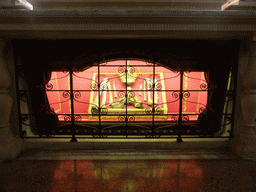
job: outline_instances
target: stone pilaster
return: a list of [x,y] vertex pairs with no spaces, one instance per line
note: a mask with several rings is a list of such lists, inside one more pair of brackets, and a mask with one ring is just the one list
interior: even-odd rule
[[7,69],[7,64],[5,60],[4,50],[5,46],[5,42],[4,40],[0,40],[0,161],[5,160],[9,160],[15,158],[20,152],[23,146],[23,142],[18,136],[14,136],[10,129],[10,116],[12,107],[12,103],[13,101],[11,97],[8,92],[9,92],[8,89],[11,84],[11,78],[9,73]]
[[244,94],[244,95],[241,100],[241,104],[242,108],[244,123],[245,127],[244,128],[244,137],[243,139],[245,143],[244,146],[243,157],[256,159],[256,129],[256,96],[256,41],[254,38],[250,45],[250,52],[248,61],[248,65],[243,78]]
[[[231,139],[230,144],[233,151],[238,155],[242,157],[251,159],[256,160],[256,126],[255,122],[256,118],[256,41],[254,40],[249,43],[249,53],[247,56],[246,62],[239,63],[239,72],[238,76],[240,76],[238,86],[241,85],[242,89],[238,90],[237,99],[241,101],[241,109],[238,105],[235,119],[235,131],[234,138]],[[240,118],[238,113],[242,113],[243,119],[239,120]]]

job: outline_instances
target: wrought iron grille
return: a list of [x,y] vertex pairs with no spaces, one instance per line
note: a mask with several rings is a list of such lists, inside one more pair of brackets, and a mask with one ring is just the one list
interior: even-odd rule
[[[227,83],[223,82],[225,86],[223,101],[218,104],[222,106],[221,111],[215,111],[215,106],[211,104],[211,98],[218,87],[205,79],[206,72],[202,71],[185,71],[181,69],[175,72],[163,66],[142,61],[127,59],[98,64],[82,71],[52,71],[50,80],[46,83],[34,89],[28,86],[23,73],[23,66],[18,64],[17,68],[20,104],[20,127],[23,138],[37,138],[52,137],[57,138],[72,137],[71,141],[77,141],[77,138],[177,138],[177,142],[182,142],[182,138],[198,138],[202,137],[223,138],[232,137],[234,104],[235,100],[235,73],[231,66]],[[37,89],[44,95],[45,103],[41,105],[41,109],[34,110],[32,101],[33,91]],[[38,118],[42,123],[38,124]]]

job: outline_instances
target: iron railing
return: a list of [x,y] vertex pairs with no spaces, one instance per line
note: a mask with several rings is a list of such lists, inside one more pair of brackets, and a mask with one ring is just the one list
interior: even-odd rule
[[[26,83],[22,74],[23,66],[17,63],[16,72],[18,76],[17,81],[20,114],[20,129],[22,138],[46,138],[50,137],[59,138],[72,137],[71,141],[75,142],[79,138],[177,138],[177,142],[182,142],[182,138],[199,138],[203,137],[218,138],[227,138],[232,137],[233,133],[235,97],[236,71],[233,65],[230,69],[229,79],[226,86],[225,95],[225,99],[222,112],[218,114],[220,121],[217,127],[210,127],[214,124],[210,120],[212,116],[216,115],[211,106],[208,106],[210,95],[215,91],[215,87],[210,83],[207,83],[205,79],[201,79],[190,76],[194,71],[187,72],[182,69],[173,76],[162,76],[159,70],[162,66],[155,64],[150,64],[133,66],[129,66],[126,58],[124,65],[98,64],[93,78],[78,76],[82,72],[78,72],[71,70],[67,71],[62,78],[68,78],[69,80],[67,89],[56,89],[50,82],[46,84],[42,91],[47,95],[54,92],[62,96],[65,100],[57,102],[60,106],[64,103],[68,103],[70,111],[69,113],[64,113],[56,112],[56,109],[51,109],[47,111],[45,106],[42,105],[43,117],[47,123],[43,125],[39,125],[36,123],[41,113],[40,111],[33,111],[30,100],[30,90]],[[146,89],[137,88],[133,90],[129,90],[129,74],[135,77],[136,69],[145,67],[149,68],[148,76],[153,77],[149,84],[145,80],[146,75],[137,77],[137,80],[146,84]],[[124,107],[119,112],[113,112],[113,108],[110,107],[110,102],[106,103],[102,103],[102,95],[106,94],[113,95],[115,91],[117,96],[116,101],[117,105],[121,99],[124,103]],[[118,79],[118,81],[123,74],[126,82],[124,89],[110,89],[108,83]],[[76,89],[74,83],[74,78],[90,82],[89,89]],[[184,80],[188,79],[201,82],[198,88],[191,89],[184,89]],[[184,112],[185,103],[189,104],[200,105],[197,113],[193,114]],[[188,99],[199,92],[202,93],[207,93],[207,102],[201,103],[193,99]],[[169,83],[173,80],[179,78],[179,88],[173,89],[166,89],[164,84]],[[114,77],[108,76],[108,82],[104,82],[103,76],[106,77],[104,70],[112,68],[116,68]],[[131,112],[129,102],[135,104],[141,105],[136,112]],[[170,112],[163,107],[174,105],[178,106],[177,112]],[[169,97],[157,104],[157,96],[156,92],[163,97],[164,94]],[[85,113],[77,112],[77,105],[85,106]],[[143,100],[144,94],[152,98],[152,104],[149,105],[148,101]],[[49,119],[49,115],[58,117],[59,121],[52,123]],[[85,95],[86,95],[94,100],[84,101]],[[138,95],[143,95],[141,104],[138,99]],[[97,100],[98,106],[94,103],[97,96]],[[51,108],[56,103],[50,103]],[[37,126],[36,131],[32,128]],[[56,80],[53,76],[52,80]],[[109,106],[106,108],[104,104]]]

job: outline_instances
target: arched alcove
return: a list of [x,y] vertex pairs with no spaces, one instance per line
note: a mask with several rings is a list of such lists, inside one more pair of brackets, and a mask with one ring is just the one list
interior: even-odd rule
[[[28,90],[21,90],[21,96],[25,98],[29,95],[30,101],[30,110],[22,114],[22,124],[33,121],[32,131],[35,136],[74,135],[86,135],[92,137],[101,137],[122,135],[127,137],[129,134],[133,136],[160,137],[164,136],[177,137],[181,142],[181,136],[190,137],[231,137],[232,107],[234,83],[232,78],[235,74],[230,73],[234,67],[234,57],[228,54],[224,60],[221,51],[225,48],[234,49],[234,43],[224,42],[165,40],[174,45],[165,50],[163,47],[157,47],[161,41],[155,46],[146,41],[137,42],[136,47],[131,47],[135,41],[130,42],[123,40],[117,43],[110,44],[111,41],[90,40],[86,43],[92,47],[76,52],[78,48],[71,49],[76,41],[51,42],[35,41],[39,44],[48,44],[49,50],[36,67],[32,63],[32,58],[23,54],[18,68],[22,71],[23,77],[28,84]],[[136,76],[138,82],[137,87],[125,86],[119,91],[123,93],[123,98],[130,94],[128,89],[132,89],[138,99],[142,102],[141,107],[145,111],[130,115],[135,112],[128,112],[130,107],[125,104],[117,116],[114,108],[100,108],[103,95],[102,82],[104,85],[104,78],[114,78],[116,82],[121,82],[122,73],[124,78]],[[150,80],[150,89],[146,89],[146,96],[150,96],[153,102],[150,106],[138,93],[144,91],[144,81],[147,77],[142,73],[151,73]],[[67,99],[68,110],[61,115],[52,103],[59,105],[64,101],[57,102],[50,99],[61,97]],[[106,94],[109,98],[112,91],[113,102],[117,105],[121,98],[115,98],[112,79],[109,86],[107,82],[105,86],[108,90]],[[68,85],[59,89],[54,87],[53,82],[65,76]],[[185,103],[190,103],[197,105],[193,115],[184,113]],[[170,86],[166,89],[156,90],[154,79],[161,81],[161,87]],[[200,98],[194,93],[204,92],[207,96],[206,101],[200,102]],[[85,85],[81,90],[75,81],[79,75]],[[157,94],[161,95],[159,102],[165,103],[160,107],[154,104],[159,101],[153,99]],[[163,106],[175,101],[177,106],[167,109]],[[109,127],[114,122],[118,125],[118,129],[112,131]],[[78,102],[85,108],[84,112],[77,110]],[[61,50],[70,49],[70,53],[64,56]],[[151,121],[140,118],[134,116],[148,116]],[[197,87],[193,86],[192,82],[199,81]],[[129,125],[137,127],[132,130],[128,130]],[[178,83],[173,84],[175,73]],[[198,50],[194,50],[195,45],[201,45]],[[50,96],[52,93],[60,91],[56,96]],[[95,105],[95,101],[98,96],[99,105]],[[50,51],[57,47],[55,54]],[[66,42],[66,48],[60,45]],[[106,118],[115,115],[115,119]],[[36,52],[33,58],[40,54]],[[32,67],[35,73],[30,73]],[[85,99],[83,93],[88,93]],[[22,129],[22,132],[27,134],[29,133]],[[102,42],[102,46],[99,46],[98,42]],[[199,73],[199,77],[192,76]],[[142,70],[147,68],[148,72]],[[113,73],[108,75],[103,73]],[[87,77],[88,82],[84,82]],[[170,88],[172,84],[176,86]],[[94,119],[89,121],[90,117]]]
[[[31,49],[33,54],[29,55],[21,49],[18,65],[19,73],[27,84],[27,88],[20,90],[20,95],[22,99],[29,103],[26,111],[21,112],[21,131],[25,137],[64,136],[72,135],[74,141],[75,135],[79,136],[84,135],[92,137],[121,136],[145,136],[150,138],[161,137],[177,137],[180,142],[182,135],[186,137],[230,137],[232,133],[232,107],[234,87],[234,73],[231,73],[235,68],[234,56],[227,54],[224,60],[222,50],[227,49],[235,49],[236,42],[220,41],[158,40],[137,40],[121,40],[116,43],[109,40],[67,41],[31,41],[27,42],[38,47],[47,45],[50,50],[44,50],[47,57],[43,57],[39,50],[35,51]],[[131,106],[127,99],[129,94],[133,94],[132,99],[138,101]],[[42,57],[37,66],[33,65],[33,57]],[[101,102],[105,93],[107,107],[102,108]],[[82,50],[78,49],[79,45],[85,43],[90,46]],[[127,77],[137,79],[131,84],[127,83]],[[160,43],[173,45],[165,49]],[[63,101],[67,106],[65,111],[61,110]],[[115,107],[108,104],[111,96]],[[58,79],[62,82],[65,78],[66,83],[57,83]],[[191,111],[188,103],[195,108]],[[119,90],[120,96],[114,96]],[[29,131],[23,127],[31,127]],[[109,78],[106,83],[103,78]],[[119,108],[122,99],[122,109]],[[32,68],[35,73],[30,73]],[[14,43],[17,49],[19,45]],[[197,44],[197,50],[193,49]],[[127,128],[133,127],[132,131]],[[152,101],[149,105],[148,99]],[[112,130],[113,126],[118,127]],[[114,80],[116,85],[114,90]],[[168,106],[171,102],[173,106]],[[137,46],[133,46],[135,42]]]

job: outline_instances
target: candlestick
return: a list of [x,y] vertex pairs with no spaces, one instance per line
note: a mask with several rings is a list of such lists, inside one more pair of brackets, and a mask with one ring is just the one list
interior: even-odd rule
[[152,105],[153,104],[153,100],[151,99],[150,88],[151,87],[150,84],[150,79],[146,78],[145,78],[147,85],[148,99],[148,105]]
[[111,89],[111,85],[109,81],[108,83],[109,97],[109,105],[111,106],[113,102],[113,97]]
[[114,97],[117,98],[116,88],[114,80],[113,83],[114,93]]
[[154,83],[155,84],[154,91],[154,104],[158,104],[158,100],[157,87],[158,82],[155,78]]
[[147,101],[146,96],[146,80],[144,80],[144,101]]
[[141,97],[141,93],[142,85],[141,83],[139,91],[139,94]]

